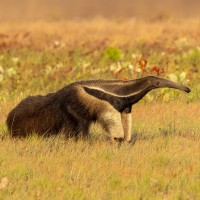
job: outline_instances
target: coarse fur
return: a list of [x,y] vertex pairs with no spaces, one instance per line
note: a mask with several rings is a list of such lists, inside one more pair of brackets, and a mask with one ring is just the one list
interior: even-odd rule
[[190,89],[184,86],[162,78],[151,76],[129,81],[115,80],[102,80],[80,81],[72,83],[54,93],[47,94],[46,96],[30,96],[20,102],[9,114],[7,120],[7,125],[11,135],[12,136],[24,137],[34,132],[40,135],[48,136],[53,134],[57,134],[62,131],[67,137],[83,135],[87,135],[89,130],[90,125],[92,122],[96,122],[100,123],[108,136],[112,139],[124,139],[126,142],[131,140],[132,119],[131,114],[132,105],[136,103],[146,95],[150,91],[153,89],[167,87],[182,90],[188,93]]

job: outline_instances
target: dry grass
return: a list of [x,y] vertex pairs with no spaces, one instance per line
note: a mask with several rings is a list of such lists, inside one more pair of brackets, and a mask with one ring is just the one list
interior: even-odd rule
[[176,134],[188,137],[199,137],[200,130],[198,122],[200,119],[200,112],[199,103],[193,103],[189,104],[178,101],[174,101],[176,102],[152,104],[154,105],[149,104],[137,105],[133,107],[133,125],[135,125],[136,132],[146,135],[158,135],[160,134],[164,136],[173,134],[172,135]]
[[[46,139],[42,138],[33,137],[23,140],[12,140],[6,137],[0,142],[0,161],[1,165],[0,172],[1,178],[7,177],[8,181],[8,185],[4,188],[0,190],[0,198],[5,199],[113,199],[196,199],[200,198],[200,167],[199,154],[200,146],[199,133],[200,129],[199,122],[199,104],[188,104],[177,102],[167,104],[149,105],[136,105],[133,113],[134,121],[134,133],[138,133],[138,138],[134,146],[126,144],[123,144],[119,149],[117,145],[112,145],[108,142],[102,140],[95,137],[85,141],[83,139],[76,142],[73,139],[66,141],[59,137]],[[176,123],[175,132],[168,127],[169,123],[174,123],[174,119]],[[167,135],[158,130],[161,128],[166,130]],[[195,134],[191,133],[193,129]]]

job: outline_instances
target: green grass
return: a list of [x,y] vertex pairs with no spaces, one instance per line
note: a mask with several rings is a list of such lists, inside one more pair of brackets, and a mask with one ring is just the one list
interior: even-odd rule
[[[5,24],[1,26],[0,31],[8,35],[8,38],[0,38],[0,161],[0,199],[117,199],[200,199],[200,162],[199,158],[200,144],[200,104],[199,99],[200,89],[199,76],[200,56],[198,32],[198,22],[186,20],[182,23],[175,21],[166,21],[149,23],[138,21],[118,22],[98,19],[90,22],[34,22],[22,24]],[[104,138],[102,130],[97,126],[92,126],[90,138],[76,141],[73,139],[65,140],[62,136],[43,138],[34,135],[23,140],[10,138],[5,123],[8,112],[24,98],[30,95],[43,94],[58,90],[69,83],[82,79],[110,78],[115,79],[133,79],[148,75],[157,75],[156,71],[151,71],[155,66],[161,71],[161,76],[188,86],[193,90],[189,95],[172,89],[163,89],[150,92],[144,99],[133,107],[133,137],[136,141],[135,144],[112,144]],[[144,69],[138,64],[141,59],[148,61]]]

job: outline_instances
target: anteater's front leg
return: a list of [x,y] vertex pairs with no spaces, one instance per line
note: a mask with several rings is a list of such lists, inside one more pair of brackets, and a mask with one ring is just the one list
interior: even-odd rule
[[131,140],[132,123],[132,120],[131,107],[127,107],[129,108],[125,108],[121,114],[121,119],[123,127],[124,133],[124,140],[128,142],[132,141]]
[[124,140],[124,132],[121,120],[121,113],[117,111],[114,109],[110,109],[103,113],[98,120],[98,121],[102,126],[106,133],[111,139],[111,140],[122,141]]

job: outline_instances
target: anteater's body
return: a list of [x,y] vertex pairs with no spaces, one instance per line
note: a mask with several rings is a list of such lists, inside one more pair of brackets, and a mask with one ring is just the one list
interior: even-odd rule
[[103,80],[81,81],[70,84],[57,92],[48,94],[45,96],[31,96],[21,101],[9,114],[7,120],[7,126],[12,136],[24,137],[33,132],[42,135],[48,135],[57,134],[62,131],[67,137],[73,135],[77,136],[81,134],[86,135],[88,134],[89,127],[92,122],[99,122],[104,129],[106,134],[113,138],[124,138],[126,141],[130,141],[131,137],[131,122],[132,124],[131,111],[132,105],[136,103],[151,90],[157,88],[168,87],[190,92],[190,89],[186,87],[158,77],[149,76],[139,79],[127,81],[115,80]]

